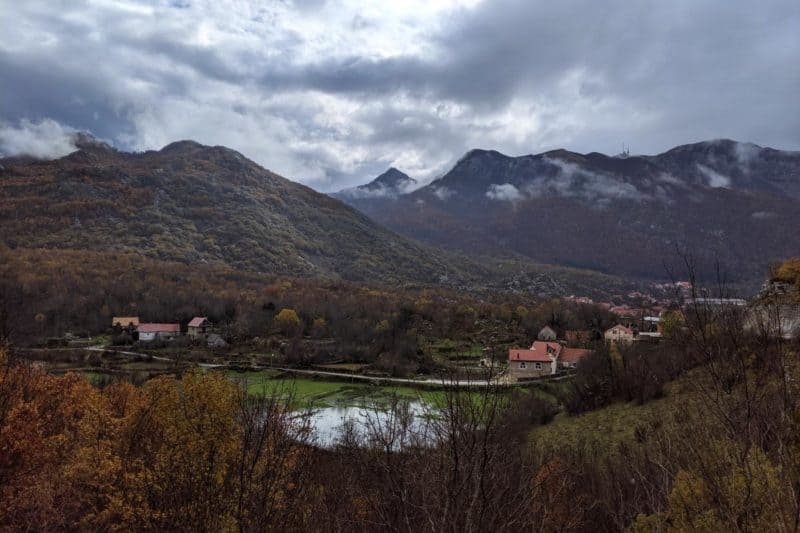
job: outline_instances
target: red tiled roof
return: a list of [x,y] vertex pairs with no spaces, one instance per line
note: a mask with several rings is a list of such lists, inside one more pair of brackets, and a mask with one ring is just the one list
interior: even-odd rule
[[585,357],[591,354],[592,350],[587,349],[573,348],[564,348],[560,355],[559,360],[565,362],[572,362],[576,363]]
[[194,317],[188,324],[189,327],[200,327],[202,326],[204,322],[208,320],[207,317]]
[[562,352],[562,346],[558,343],[554,342],[536,341],[532,344],[531,349],[509,349],[509,361],[553,362],[548,352],[548,347],[551,353],[556,357]]
[[180,333],[180,324],[158,323],[140,323],[137,330],[141,333],[150,333],[169,332]]

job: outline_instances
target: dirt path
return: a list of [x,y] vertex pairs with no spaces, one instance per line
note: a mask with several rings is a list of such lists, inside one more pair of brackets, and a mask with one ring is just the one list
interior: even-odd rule
[[442,387],[477,387],[500,386],[507,386],[512,384],[495,379],[493,380],[452,380],[431,378],[427,379],[399,378],[375,376],[367,376],[340,372],[298,369],[286,367],[260,367],[265,370],[272,369],[290,373],[309,375],[329,376],[333,377],[353,379],[372,382],[405,384],[424,385],[428,385]]
[[[410,385],[419,385],[445,387],[481,388],[486,387],[510,387],[518,384],[509,381],[502,375],[490,380],[483,379],[451,380],[440,378],[433,378],[423,379],[369,376],[340,372],[317,370],[300,369],[288,367],[268,366],[254,366],[253,370],[276,370],[288,373],[313,376],[325,376],[377,383],[388,383]],[[174,358],[153,355],[144,353],[109,349],[102,346],[95,346],[83,349],[102,353],[107,352],[130,357],[143,357],[164,362],[175,362]],[[197,363],[199,367],[207,369],[224,368],[227,364]],[[536,381],[559,381],[570,376],[555,376]]]

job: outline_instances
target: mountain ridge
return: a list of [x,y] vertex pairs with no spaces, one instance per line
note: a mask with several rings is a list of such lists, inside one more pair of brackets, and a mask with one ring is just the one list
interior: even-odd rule
[[34,250],[61,249],[95,252],[99,262],[105,253],[133,253],[167,262],[204,263],[249,272],[397,285],[443,286],[472,291],[494,290],[551,294],[558,290],[592,295],[618,293],[640,286],[627,281],[586,271],[541,265],[510,253],[501,258],[471,257],[408,239],[378,224],[363,213],[331,197],[271,172],[231,149],[185,141],[172,142],[161,149],[135,153],[120,151],[86,138],[83,147],[61,158],[48,160],[26,157],[0,158],[0,248],[13,253],[16,248]]
[[609,156],[595,152],[581,154],[562,149],[514,157],[492,150],[476,149],[468,151],[447,173],[425,186],[387,202],[379,198],[342,198],[392,230],[413,238],[466,252],[498,254],[515,252],[539,262],[590,269],[605,273],[647,279],[663,278],[681,266],[678,249],[691,252],[702,261],[705,275],[713,275],[713,264],[719,258],[737,278],[757,280],[770,261],[800,251],[800,232],[795,221],[800,219],[800,152],[782,151],[722,138],[679,146],[656,155]]

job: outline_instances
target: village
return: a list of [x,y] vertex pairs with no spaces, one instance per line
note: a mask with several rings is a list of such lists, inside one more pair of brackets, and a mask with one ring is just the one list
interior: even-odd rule
[[[637,320],[628,315],[620,317],[621,322],[603,332],[602,339],[593,338],[594,333],[589,330],[565,330],[561,336],[553,326],[544,325],[529,348],[509,348],[507,361],[498,361],[485,357],[480,360],[480,366],[490,370],[490,380],[499,383],[518,383],[568,374],[575,369],[580,361],[591,354],[598,341],[618,345],[629,345],[635,342],[657,342],[661,339],[663,316],[644,316]],[[111,329],[115,338],[126,337],[132,342],[145,346],[157,344],[164,345],[183,337],[192,343],[207,346],[210,350],[228,348],[228,342],[217,332],[208,317],[198,316],[191,319],[183,330],[180,323],[158,323],[142,322],[138,316],[114,316],[112,320]],[[320,374],[326,373],[321,369]]]
[[[467,381],[486,379],[490,382],[508,384],[565,377],[574,372],[580,361],[591,355],[600,344],[613,345],[620,349],[639,343],[658,343],[663,339],[665,323],[672,321],[684,322],[687,310],[699,307],[709,310],[729,308],[744,308],[749,302],[738,298],[694,297],[688,293],[688,284],[679,281],[678,288],[683,289],[685,298],[680,306],[674,303],[649,301],[641,294],[630,295],[644,300],[651,305],[640,307],[596,303],[584,298],[568,296],[565,300],[587,305],[598,305],[609,310],[617,319],[617,323],[603,331],[564,329],[550,323],[541,328],[531,344],[523,347],[515,346],[509,348],[505,357],[485,354],[478,361],[477,367],[470,367],[474,374],[466,376]],[[114,339],[152,349],[169,346],[181,338],[193,346],[201,346],[218,353],[230,347],[228,342],[210,319],[204,316],[195,316],[185,324],[145,322],[138,316],[113,316],[110,329]],[[365,365],[340,365],[334,364],[300,365],[299,371],[336,375],[344,372],[356,378],[371,379],[390,376],[369,372]],[[758,320],[766,315],[767,308],[757,303],[770,295],[785,295],[788,288],[779,282],[767,282],[758,298],[754,299],[747,313],[750,328],[756,328]],[[780,330],[774,334],[792,339],[800,329],[800,313],[796,305],[780,307]],[[220,366],[231,365],[227,362],[219,362]],[[487,352],[490,348],[483,346],[482,351]]]
[[[539,332],[536,339],[528,349],[509,348],[507,366],[505,373],[506,381],[518,382],[552,376],[575,369],[580,361],[593,353],[593,349],[579,346],[590,346],[596,342],[591,340],[591,332],[587,330],[583,331],[569,330],[565,331],[563,338],[559,338],[556,330],[549,326],[545,326]],[[641,331],[622,323],[617,324],[603,332],[602,342],[615,345],[629,345],[635,342],[658,342],[662,336],[662,317],[642,317],[647,329]]]
[[[182,336],[181,325],[177,323],[148,323],[140,322],[139,316],[114,316],[112,320],[111,328],[114,335],[128,335],[132,341],[147,343],[158,341],[169,341]],[[187,323],[186,334],[190,340],[206,344],[208,348],[223,348],[227,346],[227,342],[218,334],[213,332],[213,323],[206,317],[196,316]]]

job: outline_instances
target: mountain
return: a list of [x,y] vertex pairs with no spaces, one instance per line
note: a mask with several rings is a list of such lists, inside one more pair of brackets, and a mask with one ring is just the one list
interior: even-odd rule
[[103,251],[136,252],[150,257],[193,263],[216,263],[247,271],[376,281],[463,282],[484,274],[483,268],[395,234],[342,203],[262,168],[235,151],[219,146],[209,147],[190,141],[175,142],[158,151],[134,153],[120,152],[86,134],[75,139],[78,150],[57,160],[37,160],[27,157],[0,159],[0,240],[10,248],[61,248]]
[[380,175],[372,181],[366,184],[359,186],[342,190],[331,195],[337,198],[348,203],[353,200],[376,198],[393,198],[407,193],[414,189],[417,185],[417,181],[392,166],[387,171]]
[[686,272],[679,251],[690,251],[702,275],[708,279],[715,275],[714,264],[718,259],[732,281],[758,281],[770,262],[800,252],[800,152],[781,151],[729,140],[716,140],[681,146],[655,156],[609,156],[598,153],[581,154],[561,149],[535,155],[511,157],[492,150],[473,150],[464,155],[448,173],[424,187],[389,200],[382,198],[359,198],[349,202],[381,224],[410,237],[476,254],[518,254],[542,262],[643,279],[664,279],[671,271],[682,277]]
[[[639,283],[590,271],[539,264],[519,254],[478,256],[449,251],[398,235],[336,199],[289,180],[263,168],[233,150],[219,146],[205,146],[192,141],[177,141],[157,151],[125,153],[84,134],[75,138],[76,151],[58,160],[38,160],[27,156],[0,159],[0,251],[11,253],[18,248],[20,261],[27,257],[25,251],[56,249],[96,252],[97,261],[104,261],[109,252],[134,253],[166,262],[199,263],[238,271],[394,284],[417,284],[443,286],[474,291],[498,291],[545,295],[580,294],[600,298],[644,288]],[[378,180],[379,186],[398,188],[411,179],[394,169]]]

